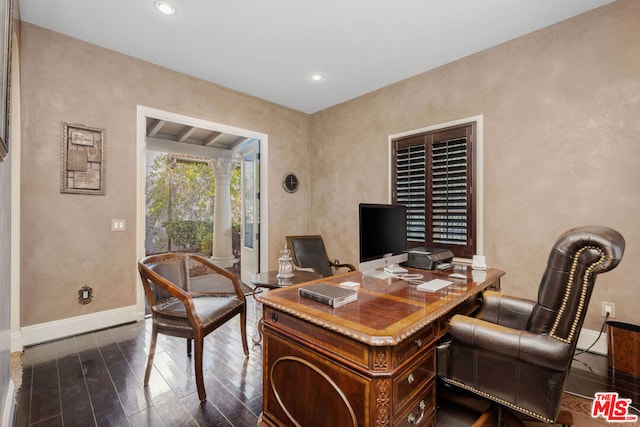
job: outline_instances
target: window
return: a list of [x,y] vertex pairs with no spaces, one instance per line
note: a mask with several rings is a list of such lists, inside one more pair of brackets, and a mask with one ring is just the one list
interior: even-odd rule
[[399,137],[392,140],[392,162],[393,168],[392,181],[392,203],[407,205],[407,231],[408,247],[430,247],[450,249],[457,257],[470,258],[476,253],[476,199],[474,195],[474,161],[476,122]]

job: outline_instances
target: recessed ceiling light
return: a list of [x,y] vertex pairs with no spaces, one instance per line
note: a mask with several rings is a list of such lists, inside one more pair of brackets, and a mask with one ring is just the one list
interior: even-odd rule
[[155,3],[155,8],[161,13],[167,15],[172,15],[176,13],[176,11],[175,7],[171,4],[166,2],[159,1]]
[[325,79],[325,76],[321,73],[313,73],[309,75],[309,78],[314,81],[321,81]]

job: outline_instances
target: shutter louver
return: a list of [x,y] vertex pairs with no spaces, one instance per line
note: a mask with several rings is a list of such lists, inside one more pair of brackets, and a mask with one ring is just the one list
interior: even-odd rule
[[467,143],[466,138],[456,138],[451,140],[435,142],[432,147],[431,166],[431,194],[432,198],[431,211],[432,220],[431,231],[434,244],[459,245],[467,245],[468,241],[467,218],[468,206],[467,198],[468,188]]
[[426,180],[426,149],[424,145],[416,145],[403,148],[398,148],[396,152],[396,203],[407,206],[407,241],[424,242],[425,238],[425,190]]

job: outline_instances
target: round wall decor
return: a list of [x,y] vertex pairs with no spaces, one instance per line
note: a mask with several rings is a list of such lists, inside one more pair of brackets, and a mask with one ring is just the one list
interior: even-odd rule
[[296,175],[292,173],[289,173],[284,177],[283,182],[283,187],[285,191],[289,193],[293,193],[297,191],[299,186],[299,181]]

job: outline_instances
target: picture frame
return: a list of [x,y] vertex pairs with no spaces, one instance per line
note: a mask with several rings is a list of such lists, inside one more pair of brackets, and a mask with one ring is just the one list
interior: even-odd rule
[[106,165],[106,142],[104,129],[78,124],[64,122],[62,127],[61,150],[61,193],[67,193],[93,195],[106,195],[105,169]]
[[11,59],[13,16],[13,0],[0,0],[0,92],[0,162],[9,153],[10,123],[9,117],[10,115],[10,87]]

